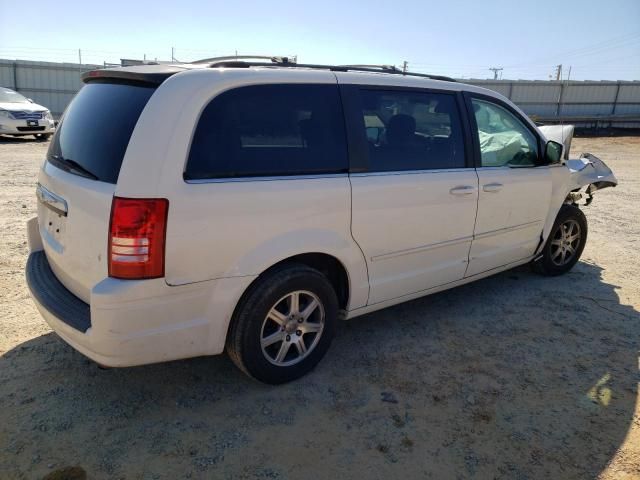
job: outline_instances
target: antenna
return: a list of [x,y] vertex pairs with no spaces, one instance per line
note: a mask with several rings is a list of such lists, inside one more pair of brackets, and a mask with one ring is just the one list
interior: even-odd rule
[[503,67],[492,67],[488,69],[492,71],[493,71],[494,75],[494,80],[497,80],[498,78],[498,72],[501,72],[503,69]]

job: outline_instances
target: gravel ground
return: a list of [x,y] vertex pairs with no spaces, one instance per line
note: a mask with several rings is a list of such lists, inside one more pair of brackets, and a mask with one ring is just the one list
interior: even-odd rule
[[589,151],[603,158],[616,173],[621,186],[601,192],[586,212],[590,225],[589,240],[581,262],[567,276],[545,279],[522,268],[343,323],[328,356],[310,376],[282,387],[263,386],[244,377],[224,355],[135,368],[102,370],[62,342],[44,323],[28,296],[22,273],[27,254],[24,223],[35,213],[34,186],[47,144],[24,140],[0,139],[0,278],[0,478],[223,478],[294,479],[375,478],[640,479],[640,408],[638,404],[638,353],[640,328],[640,138],[574,139],[574,152]]

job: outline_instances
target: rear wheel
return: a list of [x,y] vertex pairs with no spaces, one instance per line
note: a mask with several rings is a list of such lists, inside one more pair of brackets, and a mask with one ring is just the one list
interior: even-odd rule
[[571,269],[578,261],[583,251],[587,237],[587,221],[585,215],[578,207],[571,205],[564,205],[560,210],[542,253],[542,257],[532,264],[534,271],[546,275],[553,276],[565,273]]
[[267,273],[254,284],[240,302],[234,314],[227,339],[227,352],[236,365],[247,374],[260,381],[272,384],[284,383],[301,377],[313,369],[326,353],[334,336],[338,312],[338,302],[336,294],[329,280],[321,272],[303,265],[292,264]]

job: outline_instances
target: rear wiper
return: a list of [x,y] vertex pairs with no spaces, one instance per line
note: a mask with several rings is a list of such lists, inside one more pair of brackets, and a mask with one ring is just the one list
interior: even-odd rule
[[83,176],[90,178],[94,180],[99,180],[99,177],[87,169],[77,162],[73,160],[68,158],[64,158],[63,156],[59,155],[52,155],[53,159],[67,166],[71,169],[74,170]]

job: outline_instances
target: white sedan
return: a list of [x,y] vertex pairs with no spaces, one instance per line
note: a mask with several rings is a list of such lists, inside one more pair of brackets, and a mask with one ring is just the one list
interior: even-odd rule
[[37,139],[46,140],[55,132],[55,125],[54,120],[50,112],[47,108],[37,104],[20,94],[8,88],[0,87],[0,134],[17,136],[34,135]]

